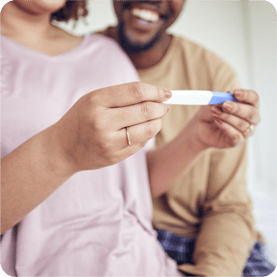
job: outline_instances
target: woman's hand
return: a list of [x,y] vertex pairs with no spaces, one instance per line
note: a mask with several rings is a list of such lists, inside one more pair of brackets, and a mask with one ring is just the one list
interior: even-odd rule
[[247,138],[253,134],[255,126],[260,122],[259,105],[259,98],[256,92],[251,90],[235,89],[234,95],[238,102],[233,102],[227,101],[221,105],[201,107],[196,116],[198,123],[197,134],[200,141],[208,147],[228,148],[237,146],[243,143]]
[[[161,103],[171,97],[171,92],[162,88],[138,82],[136,83],[131,83],[100,89],[87,94],[82,97],[76,103],[55,126],[58,142],[66,160],[76,171],[96,169],[111,165],[119,162],[132,155],[144,146],[148,140],[156,135],[161,127],[161,118],[167,113],[168,109],[166,105]],[[126,127],[128,128],[131,146],[128,143]]]
[[[72,107],[58,122],[29,139],[2,159],[1,168],[1,193],[2,197],[1,210],[2,214],[1,229],[2,233],[15,225],[32,210],[41,203],[69,178],[75,173],[82,170],[87,170],[100,168],[114,164],[137,152],[151,138],[161,129],[161,118],[168,110],[165,104],[160,103],[171,97],[171,92],[154,86],[141,83],[131,83],[127,84],[100,89],[87,94],[80,98]],[[128,127],[130,139],[133,144],[129,147],[125,127]]]

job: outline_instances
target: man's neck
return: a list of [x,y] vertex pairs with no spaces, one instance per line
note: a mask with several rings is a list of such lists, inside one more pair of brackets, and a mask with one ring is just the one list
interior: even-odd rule
[[[172,37],[168,34],[164,33],[160,38],[155,44],[153,47],[145,51],[137,53],[129,52],[126,51],[127,54],[132,61],[136,69],[145,69],[153,66],[160,62],[161,60],[164,56],[169,47]],[[114,39],[118,42],[119,42],[118,30],[116,25],[116,27],[112,27],[109,29],[108,36]]]

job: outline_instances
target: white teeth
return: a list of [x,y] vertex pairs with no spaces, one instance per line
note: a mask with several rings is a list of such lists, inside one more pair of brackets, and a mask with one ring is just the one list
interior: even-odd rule
[[135,8],[131,10],[132,15],[133,15],[143,20],[149,21],[155,23],[159,20],[159,15],[155,12],[147,10],[143,10]]

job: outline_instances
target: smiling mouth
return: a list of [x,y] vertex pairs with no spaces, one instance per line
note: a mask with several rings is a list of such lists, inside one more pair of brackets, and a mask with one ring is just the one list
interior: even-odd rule
[[135,8],[131,9],[131,14],[136,17],[142,20],[146,21],[150,23],[157,23],[159,21],[160,17],[158,13],[153,11],[148,10],[144,9]]
[[160,19],[165,20],[167,20],[170,16],[169,11],[168,13],[162,12],[161,4],[157,1],[147,2],[149,1],[141,1],[138,3],[137,1],[131,2],[133,1],[126,1],[124,4],[123,9],[125,9],[129,10],[130,14],[135,17],[141,21],[145,22],[147,24],[153,24],[157,23]]

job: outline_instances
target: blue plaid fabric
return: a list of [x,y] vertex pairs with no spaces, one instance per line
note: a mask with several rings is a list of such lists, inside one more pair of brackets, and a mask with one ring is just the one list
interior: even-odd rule
[[266,246],[260,242],[256,242],[246,263],[245,267],[243,271],[243,276],[266,276],[270,274],[274,271],[276,267],[267,257]]
[[[179,236],[169,232],[162,230],[157,230],[158,235],[158,239],[163,248],[171,258],[175,259],[178,265],[186,263],[193,264],[192,259],[192,254],[194,249],[195,239],[186,237]],[[266,276],[272,273],[276,266],[268,260],[266,252],[266,245],[256,242],[246,263],[245,267],[243,271],[243,276]]]

